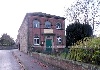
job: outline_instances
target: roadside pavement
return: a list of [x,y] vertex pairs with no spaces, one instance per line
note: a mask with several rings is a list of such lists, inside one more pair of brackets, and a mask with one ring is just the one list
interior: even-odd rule
[[21,52],[17,49],[13,51],[14,55],[19,59],[24,66],[26,68],[23,70],[59,70],[57,69],[56,69],[52,66],[45,64],[47,63],[43,63],[43,62],[38,60],[31,56],[26,54],[26,53]]

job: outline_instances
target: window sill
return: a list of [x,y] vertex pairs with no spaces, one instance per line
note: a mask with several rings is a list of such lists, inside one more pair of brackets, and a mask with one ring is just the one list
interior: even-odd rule
[[50,28],[43,28],[46,29],[52,29]]
[[59,30],[60,29],[62,28],[55,28]]
[[34,46],[39,46],[41,44],[34,44]]
[[65,30],[62,28],[55,28],[58,30]]
[[39,27],[33,27],[36,28],[41,28]]

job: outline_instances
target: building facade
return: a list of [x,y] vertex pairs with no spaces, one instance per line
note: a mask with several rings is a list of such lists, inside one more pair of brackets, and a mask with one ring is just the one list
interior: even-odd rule
[[63,17],[52,15],[40,12],[37,12],[33,13],[27,13],[23,21],[21,26],[20,27],[18,32],[18,36],[16,37],[18,37],[17,44],[19,45],[20,49],[20,51],[23,51],[27,53],[29,51],[48,51],[46,52],[50,51],[51,52],[55,50],[56,49],[63,49],[65,46],[65,18]]

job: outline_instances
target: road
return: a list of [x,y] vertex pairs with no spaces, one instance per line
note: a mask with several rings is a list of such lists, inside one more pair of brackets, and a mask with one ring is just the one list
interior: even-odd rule
[[12,50],[0,50],[0,70],[21,70],[21,68],[17,61],[12,54]]
[[[13,49],[15,50],[0,50],[0,70],[58,70],[58,68],[51,66],[46,64],[41,61],[39,61],[33,57],[30,56],[24,53],[19,51],[18,49]],[[20,64],[19,61],[17,59],[17,57],[20,61]],[[24,67],[22,67],[23,64]]]

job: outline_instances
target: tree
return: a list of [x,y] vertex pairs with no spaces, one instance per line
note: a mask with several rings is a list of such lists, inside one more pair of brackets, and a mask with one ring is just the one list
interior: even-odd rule
[[[89,22],[92,27],[93,31],[95,30],[95,26],[94,28],[95,24],[99,23],[100,25],[100,21],[96,19],[100,18],[100,14],[99,16],[100,12],[99,14],[100,10],[100,0],[76,0],[76,2],[72,5],[70,6],[72,7],[67,8],[66,13],[66,17],[69,22],[75,21],[76,19],[80,19],[80,21],[85,22],[85,23]],[[83,20],[84,20],[85,21],[83,21]]]
[[8,35],[7,34],[3,34],[0,40],[0,43],[3,45],[13,45],[15,43],[13,39]]
[[80,24],[80,22],[79,21],[75,21],[75,22],[71,24],[68,26],[67,25],[66,32],[66,46],[71,46],[71,45],[79,40],[83,39],[84,37],[88,37],[92,36],[93,32],[92,31],[92,27],[88,24]]

